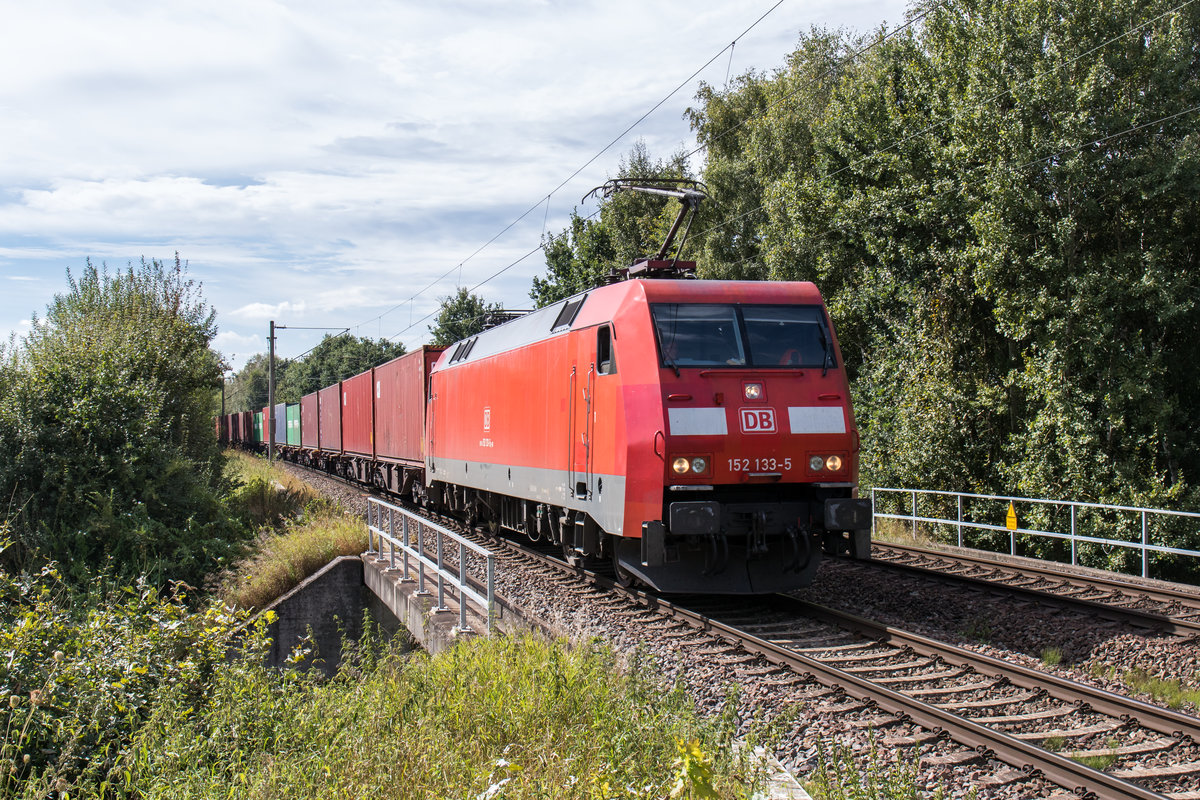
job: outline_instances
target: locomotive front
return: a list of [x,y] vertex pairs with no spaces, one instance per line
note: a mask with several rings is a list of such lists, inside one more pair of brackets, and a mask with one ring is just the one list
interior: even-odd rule
[[648,461],[631,456],[627,502],[642,506],[640,538],[622,538],[617,552],[620,569],[663,591],[722,593],[764,593],[798,588],[810,584],[823,550],[868,557],[871,510],[869,501],[857,498],[858,436],[838,344],[817,288],[810,283],[645,281],[645,303],[639,310],[657,349],[645,349],[641,358],[657,360],[652,369],[658,389],[646,398],[658,408],[626,409],[631,444],[650,439],[656,459]]

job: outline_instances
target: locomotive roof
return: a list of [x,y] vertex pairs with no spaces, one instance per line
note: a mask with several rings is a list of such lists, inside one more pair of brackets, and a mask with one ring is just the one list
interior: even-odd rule
[[674,302],[822,304],[821,296],[814,284],[807,282],[667,280],[647,280],[635,279],[596,288],[557,302],[453,344],[446,349],[434,368],[440,370],[508,351],[564,334],[571,330],[589,327],[612,321],[618,311],[628,303]]

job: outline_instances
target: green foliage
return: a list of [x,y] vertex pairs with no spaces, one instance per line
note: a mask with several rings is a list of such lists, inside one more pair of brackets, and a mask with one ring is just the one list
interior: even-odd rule
[[249,553],[214,581],[227,605],[237,608],[262,608],[292,589],[338,556],[362,554],[367,546],[366,530],[361,520],[346,514],[340,507],[321,497],[309,486],[275,465],[270,467],[265,460],[245,453],[235,453],[229,461],[241,484],[230,504],[261,531],[258,541]]
[[222,372],[218,358],[207,346],[216,332],[214,317],[178,258],[172,268],[154,260],[113,273],[88,263],[79,278],[68,273],[69,292],[57,295],[1,371],[9,390],[0,398],[0,495],[10,501],[15,535],[27,551],[60,562],[67,573],[84,580],[95,567],[108,564],[125,576],[149,573],[155,581],[171,577],[195,582],[234,551],[244,531],[229,522],[220,501],[222,462],[212,429],[210,400]]
[[[864,767],[860,767],[849,749],[837,743],[827,747],[823,742],[818,748],[817,764],[812,780],[806,787],[816,800],[875,800],[882,797],[891,800],[916,800],[930,796],[917,785],[918,760],[916,753],[900,755],[896,763],[888,764],[882,761],[872,738]],[[940,787],[931,797],[944,798],[947,794]],[[973,789],[966,797],[973,800],[976,795]]]
[[[755,778],[747,765],[730,754],[731,728],[719,729],[697,720],[685,693],[664,686],[650,664],[621,669],[608,649],[535,639],[498,637],[467,640],[441,655],[382,653],[368,645],[329,684],[293,673],[282,674],[245,660],[216,674],[209,702],[200,707],[190,698],[167,698],[140,736],[129,761],[129,789],[146,798],[227,796],[354,797],[373,795],[418,798],[471,797],[608,799],[666,796],[676,781],[667,764],[684,770],[678,797],[746,797],[754,790]],[[681,756],[678,742],[689,743]]]
[[402,343],[394,343],[384,339],[373,340],[368,337],[326,335],[313,350],[301,358],[290,361],[277,373],[276,402],[297,403],[302,396],[363,372],[372,367],[403,355],[406,349]]
[[[839,333],[863,438],[864,483],[1170,507],[1194,507],[1200,499],[1200,430],[1193,425],[1200,393],[1200,227],[1200,147],[1193,108],[1200,103],[1200,65],[1193,46],[1200,37],[1200,7],[1137,0],[1023,0],[1001,3],[990,0],[919,1],[911,13],[926,15],[923,25],[884,41],[816,30],[804,36],[785,67],[772,76],[747,74],[722,92],[705,86],[690,117],[699,139],[709,146],[705,175],[721,219],[701,232],[703,276],[813,280],[822,288]],[[1196,532],[1169,532],[1176,546],[1200,545]],[[1105,557],[1107,567],[1126,566],[1136,555],[1128,551]]]
[[1059,666],[1062,662],[1063,654],[1061,648],[1054,647],[1044,648],[1041,654],[1041,663],[1046,666],[1050,667]]
[[[1143,669],[1134,669],[1123,672],[1119,680],[1133,691],[1150,695],[1157,702],[1162,703],[1172,708],[1180,708],[1186,706],[1200,709],[1200,689],[1194,685],[1200,679],[1200,675],[1193,675],[1193,685],[1189,687],[1179,680],[1155,676]],[[1110,679],[1115,676],[1115,669],[1105,677]]]
[[460,287],[454,296],[444,297],[441,301],[441,307],[434,325],[428,326],[432,336],[431,345],[444,347],[479,333],[488,327],[490,317],[503,311],[502,307],[499,303],[487,304],[480,296],[472,294],[464,287]]
[[[268,354],[263,353],[252,356],[239,371],[233,374],[226,384],[225,392],[226,402],[226,413],[237,413],[247,411],[260,411],[268,404],[269,392],[269,383]],[[286,360],[276,359],[277,382],[290,363]]]
[[[404,354],[405,345],[382,339],[374,340],[368,337],[327,334],[310,352],[296,359],[276,359],[275,369],[276,403],[298,403],[303,396],[331,385]],[[269,355],[255,354],[231,379],[226,385],[227,413],[262,410],[268,403]]]
[[203,696],[206,681],[225,664],[232,629],[243,621],[216,606],[197,613],[189,610],[182,595],[167,597],[146,583],[123,587],[103,580],[95,581],[84,595],[66,583],[52,565],[32,574],[13,574],[0,569],[0,797],[47,797],[50,790],[90,786],[85,794],[102,795],[117,779],[136,733],[151,716],[163,688],[168,685],[179,702],[194,704]]
[[[652,257],[659,250],[678,212],[679,204],[668,198],[627,191],[618,193],[602,202],[598,219],[583,218],[573,211],[569,227],[557,236],[547,236],[542,243],[549,272],[544,278],[535,277],[530,295],[539,308],[599,285],[607,274],[631,265],[636,259]],[[643,142],[638,140],[627,159],[622,159],[618,171],[618,178],[689,178],[681,153],[667,162],[652,160]]]

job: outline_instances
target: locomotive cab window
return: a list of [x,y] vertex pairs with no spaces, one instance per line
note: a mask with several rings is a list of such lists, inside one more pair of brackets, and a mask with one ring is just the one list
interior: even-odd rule
[[652,309],[662,365],[670,368],[688,367],[751,366],[763,368],[836,368],[832,341],[823,311],[819,306],[684,304],[653,304]]
[[597,369],[600,374],[613,374],[617,371],[611,333],[611,326],[603,325],[597,329]]
[[663,366],[671,367],[741,365],[747,364],[735,306],[708,304],[653,304],[652,309]]
[[822,310],[814,306],[743,306],[741,311],[745,326],[753,365],[761,367],[793,367],[830,368],[835,367],[832,342]]

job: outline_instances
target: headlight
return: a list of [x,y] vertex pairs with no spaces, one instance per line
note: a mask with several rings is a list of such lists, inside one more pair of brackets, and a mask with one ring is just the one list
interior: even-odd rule
[[673,464],[673,468],[676,473],[680,474],[684,474],[688,472],[691,466],[689,459],[682,457],[674,459]]
[[835,455],[833,455],[826,458],[824,463],[827,470],[831,472],[836,472],[841,470],[843,465],[842,458]]
[[744,397],[748,400],[758,400],[763,396],[762,385],[758,383],[748,383],[744,385]]
[[818,472],[822,470],[825,462],[822,456],[811,456],[809,462],[810,471]]
[[694,474],[702,474],[706,472],[708,466],[706,458],[700,457],[691,459],[691,469]]

